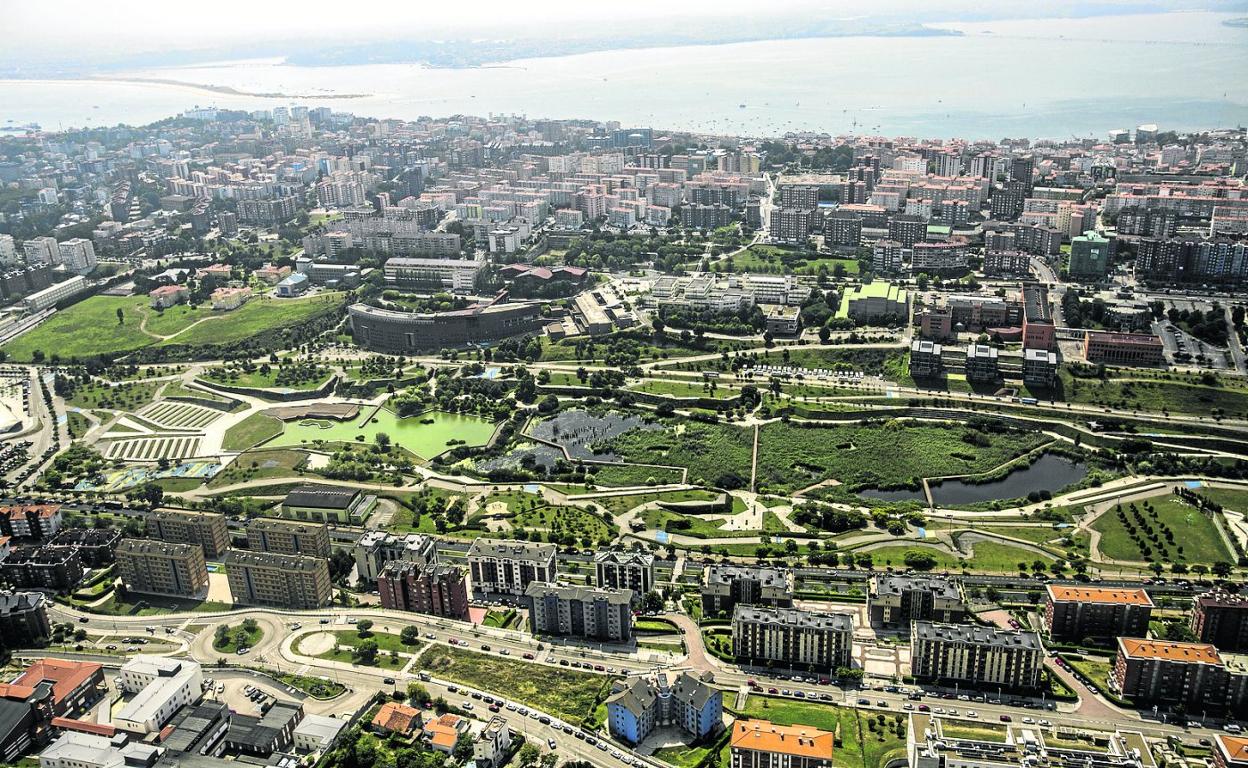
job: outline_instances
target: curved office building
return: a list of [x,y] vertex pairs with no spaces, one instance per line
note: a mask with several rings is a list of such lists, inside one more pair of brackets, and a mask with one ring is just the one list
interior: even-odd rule
[[363,304],[352,305],[348,310],[353,334],[357,344],[372,351],[396,354],[490,342],[537,331],[543,326],[540,303],[494,303],[461,310],[436,313],[413,313],[382,309]]

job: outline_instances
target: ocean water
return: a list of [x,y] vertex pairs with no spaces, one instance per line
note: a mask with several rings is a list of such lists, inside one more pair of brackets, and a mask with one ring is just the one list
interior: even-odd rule
[[784,40],[711,46],[618,50],[572,56],[528,59],[474,69],[430,69],[412,65],[293,67],[276,60],[225,62],[215,65],[151,70],[118,75],[231,88],[257,96],[221,93],[180,85],[110,81],[0,81],[0,126],[35,122],[48,129],[83,125],[144,124],[195,106],[258,109],[290,104],[330,107],[368,116],[406,118],[460,114],[522,114],[532,117],[600,119],[662,128],[760,136],[799,130],[968,138],[1104,136],[1107,130],[1154,122],[1163,128],[1198,129],[1248,124],[1248,28],[1223,25],[1233,15],[1198,12],[1107,17],[942,25],[964,32],[963,36]]

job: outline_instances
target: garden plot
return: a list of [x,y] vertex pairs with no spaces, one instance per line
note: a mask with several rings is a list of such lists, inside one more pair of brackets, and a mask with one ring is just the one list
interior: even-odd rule
[[171,429],[200,430],[217,419],[222,413],[213,409],[189,403],[170,401],[161,401],[150,405],[139,411],[139,415],[162,428]]
[[110,459],[119,459],[133,461],[157,461],[161,459],[174,459],[195,457],[199,452],[200,435],[177,435],[175,436],[148,436],[117,440],[109,445],[106,456]]

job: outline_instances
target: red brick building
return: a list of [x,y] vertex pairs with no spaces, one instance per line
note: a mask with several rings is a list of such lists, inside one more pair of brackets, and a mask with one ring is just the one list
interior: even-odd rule
[[387,564],[378,576],[377,581],[381,604],[386,609],[401,610],[467,620],[470,590],[467,572],[463,567],[447,564],[432,564],[422,567],[419,563],[397,560]]

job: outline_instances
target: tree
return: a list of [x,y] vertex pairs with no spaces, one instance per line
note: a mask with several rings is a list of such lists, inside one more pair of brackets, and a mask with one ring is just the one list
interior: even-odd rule
[[525,743],[518,753],[518,760],[520,765],[524,768],[528,768],[537,764],[540,757],[540,750],[534,743]]
[[937,564],[937,559],[931,552],[915,549],[908,549],[903,556],[903,561],[907,567],[922,571],[932,570]]
[[369,637],[371,634],[370,630],[374,626],[374,622],[369,619],[363,619],[357,622],[357,633],[359,637],[364,638]]
[[228,644],[230,635],[228,625],[222,624],[217,626],[214,635],[214,640],[213,642],[215,647],[222,647]]
[[426,688],[418,682],[412,682],[408,684],[407,695],[409,703],[413,706],[423,707],[432,700],[431,696]]
[[642,599],[641,608],[642,613],[647,613],[649,614],[661,612],[663,608],[663,600],[660,594],[656,591],[651,590],[644,595]]
[[124,325],[124,311],[122,307],[118,307],[116,310],[116,314],[118,321],[118,325]]
[[376,640],[368,639],[358,645],[355,650],[355,653],[361,663],[367,665],[371,665],[376,663],[379,648]]
[[419,639],[419,629],[415,626],[407,626],[400,632],[400,641],[405,645],[415,645]]
[[255,632],[258,628],[258,622],[253,618],[245,618],[242,623],[242,628],[250,634]]
[[1212,573],[1219,578],[1227,578],[1233,572],[1233,567],[1230,562],[1220,561],[1213,564],[1212,569]]

